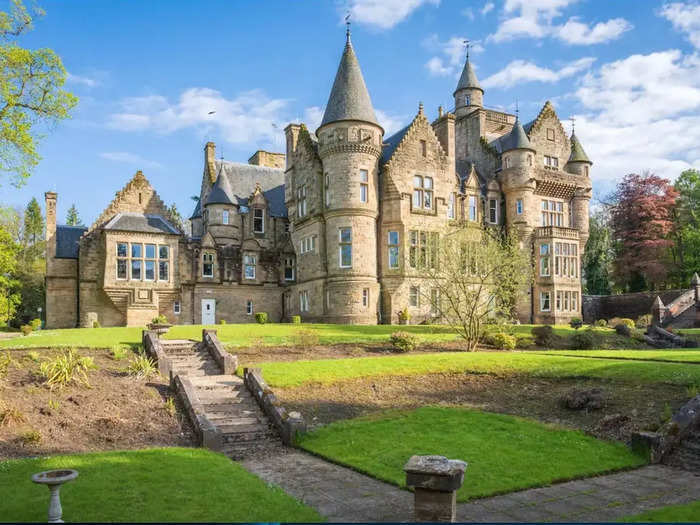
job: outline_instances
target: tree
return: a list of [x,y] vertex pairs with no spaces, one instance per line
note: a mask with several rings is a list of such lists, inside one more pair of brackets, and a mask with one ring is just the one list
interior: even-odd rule
[[41,209],[36,198],[32,198],[25,209],[24,216],[23,238],[22,245],[22,258],[27,266],[32,266],[37,258],[39,258],[44,251],[44,220]]
[[20,0],[12,0],[10,12],[0,12],[0,171],[5,172],[13,185],[20,186],[28,178],[40,159],[37,149],[38,138],[41,130],[69,117],[70,110],[77,104],[77,98],[63,89],[67,74],[59,57],[50,49],[31,50],[20,47],[16,40],[33,27],[33,18],[45,14],[41,9],[34,9],[31,15]]
[[175,203],[172,203],[168,208],[172,218],[176,221],[176,225],[180,230],[184,231],[183,219],[178,209],[177,208]]
[[612,199],[610,221],[616,255],[614,270],[615,279],[628,291],[638,291],[658,288],[665,282],[669,274],[669,250],[673,244],[669,237],[673,229],[673,210],[678,194],[669,181],[647,172],[645,175],[630,174],[624,177],[617,187]]
[[17,267],[17,260],[19,251],[19,247],[13,240],[10,233],[0,226],[0,325],[7,325],[14,315],[18,304],[20,303],[20,295],[17,290],[19,284],[13,275]]
[[673,238],[674,242],[672,253],[676,269],[674,273],[674,284],[678,287],[687,287],[694,273],[700,270],[700,171],[693,169],[683,171],[676,181],[674,187],[678,193],[674,216]]
[[607,215],[602,211],[590,217],[589,228],[589,236],[582,260],[582,264],[585,280],[585,293],[595,295],[606,295],[611,293],[610,270],[613,254]]
[[481,227],[466,223],[449,229],[440,239],[431,240],[431,249],[437,249],[437,257],[419,255],[418,265],[428,285],[429,293],[425,294],[430,302],[432,310],[466,340],[468,351],[474,351],[482,334],[483,326],[489,317],[500,317],[513,318],[517,296],[532,282],[532,264],[529,252],[520,248],[516,233]]
[[67,213],[66,224],[70,226],[83,226],[83,223],[79,216],[77,209],[74,202],[69,209]]

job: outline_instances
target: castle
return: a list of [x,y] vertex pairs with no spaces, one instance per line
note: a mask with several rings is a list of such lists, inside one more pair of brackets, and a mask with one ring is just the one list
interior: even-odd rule
[[536,278],[518,302],[517,314],[522,322],[559,323],[581,316],[581,256],[588,239],[591,163],[574,133],[569,138],[549,101],[533,121],[523,125],[517,116],[483,107],[483,93],[468,57],[454,94],[454,111],[439,110],[434,122],[428,119],[421,104],[411,123],[387,139],[377,120],[349,34],[320,127],[314,133],[301,123],[286,126],[286,154],[258,151],[244,164],[216,159],[214,143],[206,143],[200,198],[191,217],[191,235],[184,233],[140,170],[89,228],[56,226],[56,193],[46,192],[47,236],[46,325],[52,327],[143,325],[160,313],[176,324],[207,324],[252,321],[255,313],[265,311],[273,322],[300,315],[304,321],[367,324],[397,322],[397,313],[407,307],[413,321],[430,319],[430,291],[421,273],[439,236],[452,221],[470,221],[492,227],[515,227],[524,250],[531,250]]

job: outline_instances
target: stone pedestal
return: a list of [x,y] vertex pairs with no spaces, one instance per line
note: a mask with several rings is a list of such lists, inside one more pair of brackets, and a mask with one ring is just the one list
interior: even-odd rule
[[467,463],[459,460],[450,460],[442,456],[412,456],[403,468],[406,473],[406,485],[414,489],[414,520],[418,522],[456,522],[456,492],[462,485]]

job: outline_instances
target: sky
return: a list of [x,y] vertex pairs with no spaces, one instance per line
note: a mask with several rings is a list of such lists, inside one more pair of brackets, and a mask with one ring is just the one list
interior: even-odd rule
[[352,39],[379,120],[388,136],[411,121],[422,101],[429,119],[437,116],[438,105],[453,109],[453,92],[464,62],[464,39],[471,40],[471,59],[484,91],[484,106],[514,112],[517,99],[523,123],[535,118],[546,100],[551,100],[567,131],[575,117],[576,132],[591,160],[594,196],[604,198],[624,174],[649,170],[673,180],[683,169],[700,166],[700,1],[657,2],[646,0],[305,0],[301,1],[153,0],[146,2],[111,0],[38,0],[47,13],[19,43],[28,48],[50,47],[59,54],[68,72],[66,87],[80,99],[71,119],[52,128],[40,142],[41,163],[24,186],[18,189],[2,181],[0,204],[24,207],[33,196],[43,204],[44,191],[58,191],[58,220],[63,223],[68,209],[74,202],[84,222],[89,225],[140,168],[166,204],[175,203],[185,217],[190,216],[202,179],[204,143],[215,141],[218,156],[243,163],[258,149],[284,151],[283,128],[290,122],[304,122],[314,131],[320,122],[345,42],[344,16],[350,12]]

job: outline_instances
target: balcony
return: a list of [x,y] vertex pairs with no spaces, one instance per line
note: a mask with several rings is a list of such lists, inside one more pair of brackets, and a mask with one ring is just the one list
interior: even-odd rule
[[535,238],[541,238],[552,239],[550,238],[562,239],[579,240],[579,232],[577,229],[554,226],[547,226],[543,227],[539,227],[535,228]]

